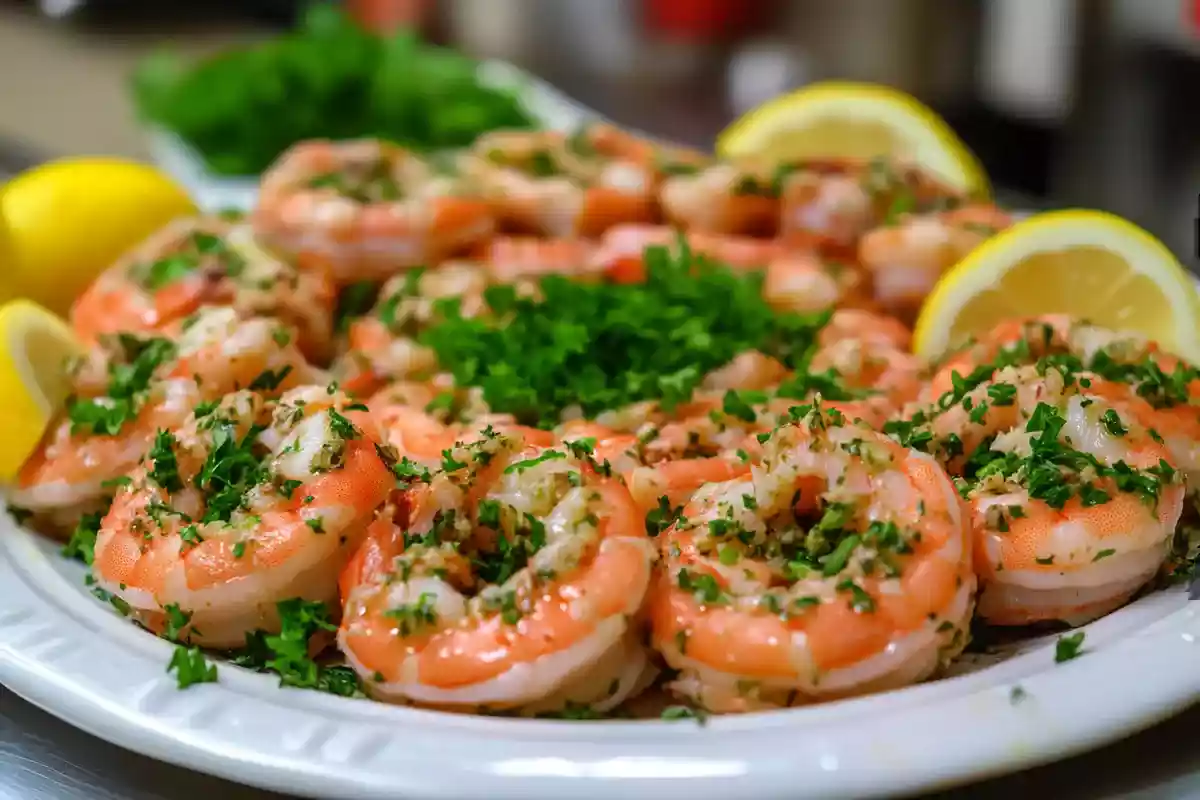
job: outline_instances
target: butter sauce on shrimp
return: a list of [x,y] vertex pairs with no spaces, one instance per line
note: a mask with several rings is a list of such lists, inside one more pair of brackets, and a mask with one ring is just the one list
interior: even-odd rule
[[364,412],[353,410],[345,397],[324,387],[297,387],[275,402],[253,391],[234,392],[217,403],[198,407],[179,429],[158,431],[143,465],[117,494],[97,536],[93,569],[98,585],[127,603],[133,616],[155,632],[173,626],[173,636],[211,648],[241,647],[250,631],[278,631],[277,602],[295,597],[324,602],[336,598],[338,574],[362,538],[365,527],[394,484],[392,473],[369,436],[371,421]]
[[651,581],[654,550],[645,532],[643,519],[620,481],[602,473],[584,449],[565,447],[549,449],[523,446],[520,439],[488,431],[478,442],[448,450],[442,470],[412,470],[413,483],[403,499],[401,518],[381,517],[342,578],[345,608],[338,644],[374,698],[459,710],[518,709],[526,712],[552,711],[580,703],[598,711],[610,709],[645,686],[652,674],[636,625]]
[[1095,374],[1043,364],[1001,369],[989,379],[942,402],[927,426],[933,437],[927,445],[962,481],[963,490],[971,506],[977,571],[982,586],[976,613],[988,623],[1018,625],[1055,620],[1080,625],[1119,607],[1155,576],[1167,559],[1183,505],[1184,486],[1169,449],[1129,411],[1137,396],[1127,387],[1109,383]]
[[232,308],[203,308],[189,318],[186,329],[167,330],[168,336],[106,335],[75,368],[76,397],[69,399],[65,416],[49,429],[36,451],[25,463],[8,495],[11,502],[34,513],[35,522],[52,531],[70,530],[82,514],[98,510],[113,490],[110,484],[134,469],[159,429],[176,429],[199,402],[212,400],[241,387],[254,385],[276,392],[321,375],[308,365],[292,340],[292,330],[275,319],[240,319]]
[[491,236],[495,224],[486,203],[467,194],[459,178],[438,174],[429,164],[404,149],[374,139],[335,142],[315,140],[298,143],[279,157],[262,178],[257,206],[251,217],[255,232],[267,246],[301,260],[303,266],[328,267],[339,284],[388,278],[394,271],[443,260]]
[[1200,371],[1142,337],[1058,315],[1046,315],[1041,317],[1003,321],[942,363],[930,382],[930,396],[935,399],[954,393],[955,381],[968,383],[985,378],[1004,366],[1034,364],[1044,359],[1070,370],[1088,370],[1106,379],[1096,385],[1111,396],[1114,392],[1142,426],[1158,435],[1171,451],[1174,465],[1186,473],[1190,489],[1196,493],[1200,485]]
[[108,333],[141,333],[160,330],[187,317],[205,305],[227,305],[237,310],[241,317],[276,316],[296,328],[302,349],[313,358],[325,355],[331,340],[331,319],[335,291],[327,273],[314,269],[300,272],[264,251],[255,241],[248,225],[211,217],[177,219],[156,232],[102,273],[76,301],[71,310],[71,324],[85,342],[95,342],[98,336]]
[[932,458],[902,446],[817,404],[797,409],[795,420],[768,435],[763,461],[744,477],[703,487],[683,509],[680,517],[660,538],[665,568],[652,605],[653,641],[678,676],[667,688],[715,712],[772,708],[902,686],[926,678],[965,646],[975,585],[964,511],[952,481]]

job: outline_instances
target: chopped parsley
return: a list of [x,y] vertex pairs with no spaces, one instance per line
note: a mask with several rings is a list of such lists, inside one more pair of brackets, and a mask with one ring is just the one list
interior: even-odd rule
[[186,689],[197,684],[216,682],[218,678],[217,668],[216,664],[209,664],[200,648],[177,645],[167,666],[167,673],[175,672],[179,690]]
[[159,367],[176,356],[175,344],[164,338],[140,338],[131,334],[122,333],[116,336],[122,350],[123,360],[117,360],[109,366],[109,381],[104,398],[72,398],[67,401],[67,414],[74,432],[84,432],[96,435],[117,435],[126,423],[136,418],[147,396],[152,378]]
[[152,463],[152,467],[149,471],[149,475],[160,487],[168,492],[177,492],[184,487],[179,475],[178,464],[174,450],[176,443],[175,437],[168,431],[159,429],[156,435],[148,455],[149,459]]
[[229,521],[234,512],[243,507],[247,492],[266,479],[266,470],[255,451],[254,446],[261,429],[255,426],[239,439],[232,424],[224,423],[214,427],[212,431],[212,447],[194,480],[194,485],[205,494],[207,506],[202,522]]
[[74,558],[89,566],[93,565],[96,540],[105,513],[87,513],[82,516],[61,551],[62,555],[68,558]]
[[346,697],[359,696],[361,692],[356,674],[347,667],[323,665],[310,657],[310,639],[319,632],[333,633],[337,628],[330,620],[329,610],[323,602],[308,602],[298,597],[277,603],[281,627],[279,635],[271,635],[261,631],[248,634],[245,649],[231,655],[234,665],[279,674],[281,686],[315,689]]
[[422,592],[415,603],[409,603],[389,610],[383,615],[396,621],[401,636],[407,637],[437,623],[436,602],[437,598],[435,594],[430,592]]
[[1071,660],[1082,654],[1082,647],[1085,637],[1085,631],[1078,631],[1073,633],[1061,636],[1057,639],[1055,649],[1055,663],[1061,663]]
[[646,250],[647,279],[641,284],[580,283],[558,275],[542,279],[540,297],[520,296],[512,286],[491,286],[484,295],[492,315],[466,318],[455,300],[439,301],[439,320],[420,335],[420,341],[434,350],[442,367],[453,374],[458,385],[479,387],[493,412],[513,414],[521,423],[551,427],[559,422],[562,410],[577,405],[587,416],[647,399],[660,400],[667,409],[689,398],[706,375],[747,350],[758,350],[795,369],[806,367],[818,332],[828,319],[828,313],[805,316],[775,311],[762,298],[762,274],[740,274],[709,262],[681,244],[676,255],[662,247]]

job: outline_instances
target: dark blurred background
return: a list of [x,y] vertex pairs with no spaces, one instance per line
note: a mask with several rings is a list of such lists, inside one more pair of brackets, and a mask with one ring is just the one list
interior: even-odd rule
[[[984,161],[1002,202],[1025,207],[1084,205],[1112,210],[1147,226],[1195,268],[1194,224],[1200,175],[1200,149],[1193,133],[1196,104],[1190,101],[1200,54],[1200,1],[1187,0],[399,0],[359,0],[356,10],[365,17],[416,19],[428,36],[476,55],[505,59],[524,66],[616,121],[683,142],[706,146],[732,118],[777,93],[817,79],[835,77],[880,81],[910,91],[942,113]],[[301,3],[267,0],[232,2],[137,2],[114,0],[0,1],[0,170],[31,160],[76,152],[146,155],[146,143],[133,117],[124,78],[139,58],[165,43],[185,53],[202,54],[292,25]]]

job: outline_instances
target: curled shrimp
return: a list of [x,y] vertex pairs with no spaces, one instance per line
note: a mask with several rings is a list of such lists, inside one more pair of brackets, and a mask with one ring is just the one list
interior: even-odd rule
[[[477,392],[465,392],[461,398],[455,399],[453,390],[444,390],[422,406],[412,404],[411,400],[417,399],[410,384],[400,383],[385,388],[371,397],[367,404],[384,441],[396,450],[399,456],[426,467],[436,467],[442,463],[446,454],[461,444],[472,444],[493,433],[517,437],[531,444],[547,446],[554,442],[553,433],[520,425],[509,415],[489,413]],[[439,413],[430,406],[439,398],[448,398],[450,407]],[[451,421],[445,418],[456,410],[462,421]]]
[[366,543],[341,580],[346,603],[337,643],[374,697],[453,709],[518,709],[529,712],[558,710],[572,703],[606,711],[643,688],[652,674],[636,623],[651,582],[654,549],[645,533],[643,521],[621,481],[600,474],[589,456],[576,450],[522,447],[520,439],[496,434],[452,451],[444,470],[417,478],[404,500],[404,514],[376,521]]
[[595,263],[594,255],[595,245],[590,241],[578,238],[550,239],[521,236],[498,236],[489,241],[477,254],[491,282],[497,284],[517,284],[533,282],[547,275],[562,275],[578,281],[597,279],[603,276]]
[[445,262],[435,269],[410,271],[393,277],[385,282],[371,311],[351,322],[346,337],[346,351],[334,362],[333,373],[342,387],[357,393],[370,393],[388,380],[418,378],[433,373],[437,366],[436,353],[417,341],[419,334],[440,318],[437,312],[439,300],[458,299],[458,312],[467,318],[477,316],[485,310],[484,291],[490,284],[485,270],[474,262]]
[[307,264],[326,264],[339,284],[362,280],[383,280],[401,269],[443,260],[491,236],[495,224],[486,203],[463,193],[459,179],[442,175],[412,153],[375,139],[335,142],[315,140],[298,143],[281,155],[262,177],[258,203],[251,218],[255,232],[265,244]]
[[911,451],[818,405],[802,410],[798,421],[782,426],[768,437],[762,463],[740,479],[704,486],[683,510],[680,518],[660,538],[665,569],[651,607],[654,644],[679,676],[666,688],[714,711],[743,711],[793,705],[820,698],[839,697],[906,685],[926,678],[965,646],[974,589],[970,546],[961,502],[946,472],[929,456]]
[[666,220],[689,231],[726,235],[771,237],[777,232],[780,215],[780,204],[778,193],[769,190],[770,181],[759,178],[758,171],[749,166],[723,163],[669,177],[664,181],[660,194],[660,200]]
[[1200,405],[1200,371],[1139,335],[1098,326],[1062,315],[1044,315],[1040,317],[1004,320],[943,362],[930,381],[930,397],[934,400],[953,396],[956,384],[982,380],[1004,366],[1034,364],[1044,359],[1072,370],[1087,370],[1104,377],[1103,391],[1122,395],[1121,400],[1142,425],[1164,440],[1172,455],[1174,465],[1187,474],[1189,487],[1194,491],[1200,486],[1200,416],[1195,409]]
[[216,408],[197,409],[177,432],[159,431],[143,465],[118,493],[101,525],[95,547],[94,574],[100,586],[126,601],[136,619],[157,632],[171,629],[171,636],[211,647],[235,647],[244,644],[246,634],[257,630],[278,631],[277,602],[295,597],[322,602],[336,598],[338,574],[362,538],[365,526],[395,483],[392,472],[362,428],[371,422],[363,412],[352,411],[346,398],[323,387],[300,387],[273,401],[247,390],[226,396]]
[[191,318],[191,326],[169,338],[123,334],[112,338],[106,334],[76,370],[76,396],[68,401],[66,414],[51,426],[37,449],[23,466],[9,494],[10,502],[34,513],[34,523],[56,533],[70,530],[83,514],[101,510],[113,491],[113,482],[122,478],[138,464],[159,429],[176,429],[199,402],[214,400],[237,388],[258,383],[264,390],[278,391],[321,375],[309,366],[290,338],[290,329],[275,319],[239,319],[233,308],[203,308]]
[[906,216],[893,225],[877,228],[864,234],[858,244],[858,261],[871,273],[876,297],[884,307],[895,312],[913,315],[942,275],[984,241],[1012,224],[1012,217],[993,206],[973,205],[952,210]]
[[911,351],[912,337],[911,330],[899,319],[863,309],[839,308],[834,311],[829,320],[819,333],[819,345],[828,346],[845,339],[852,339],[894,348],[901,351]]
[[666,247],[675,252],[681,238],[692,252],[741,271],[765,269],[768,264],[787,253],[775,241],[697,231],[682,233],[671,226],[627,224],[613,227],[603,235],[593,257],[596,267],[604,273],[608,279],[618,283],[638,283],[645,280],[646,272],[644,256],[648,247]]
[[917,356],[877,340],[852,338],[843,338],[821,347],[811,359],[811,369],[818,372],[832,372],[847,388],[877,394],[886,398],[896,410],[917,400],[923,390],[925,365]]
[[296,329],[304,352],[316,358],[326,354],[331,341],[330,321],[335,293],[327,274],[319,270],[298,271],[263,251],[254,241],[249,227],[210,217],[176,219],[146,239],[98,277],[71,307],[71,322],[80,339],[93,344],[101,334],[124,332],[138,333],[160,330],[187,317],[203,305],[230,305],[242,316],[277,316]]
[[482,135],[463,158],[461,169],[475,181],[484,198],[488,200],[501,224],[515,231],[559,238],[597,236],[611,226],[625,222],[649,222],[654,220],[656,174],[653,164],[647,162],[644,152],[605,126],[591,126],[570,137],[558,132],[498,131]]
[[1137,397],[1129,388],[1109,383],[1095,374],[1052,366],[1005,367],[974,388],[960,390],[941,402],[927,424],[933,436],[929,446],[962,481],[971,509],[981,593],[976,613],[992,624],[1017,625],[1054,620],[1080,625],[1122,605],[1157,573],[1168,556],[1183,503],[1184,487],[1169,449],[1142,426],[1128,404]]
[[781,198],[780,236],[791,243],[814,247],[823,253],[853,261],[858,240],[870,230],[903,213],[925,210],[959,202],[960,198],[930,176],[914,168],[882,158],[866,161],[850,159],[836,160],[819,160],[779,166],[775,174]]

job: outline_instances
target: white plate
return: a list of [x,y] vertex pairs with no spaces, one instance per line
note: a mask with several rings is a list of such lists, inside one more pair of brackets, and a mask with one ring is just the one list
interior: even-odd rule
[[[155,163],[187,190],[202,209],[212,212],[228,209],[247,211],[253,207],[257,194],[258,176],[220,176],[209,172],[202,158],[190,145],[174,134],[160,128],[150,128],[148,132],[150,154]],[[479,65],[478,74],[482,83],[500,88],[518,90],[518,98],[525,111],[545,129],[569,131],[585,120],[599,119],[600,115],[576,102],[545,82],[507,62],[486,60]]]
[[837,798],[906,793],[1023,768],[1097,746],[1166,717],[1200,698],[1200,602],[1189,601],[1183,588],[1156,593],[1087,627],[1084,656],[1056,666],[1052,638],[1023,643],[1003,660],[974,658],[960,664],[958,676],[874,697],[778,712],[710,719],[703,727],[693,721],[595,722],[532,721],[442,714],[277,687],[275,679],[221,664],[218,682],[180,691],[165,670],[172,647],[120,618],[84,588],[82,567],[57,556],[57,546],[3,519],[0,523],[0,681],[26,699],[86,731],[149,756],[257,786],[304,795],[367,798],[564,798],[683,799]]

